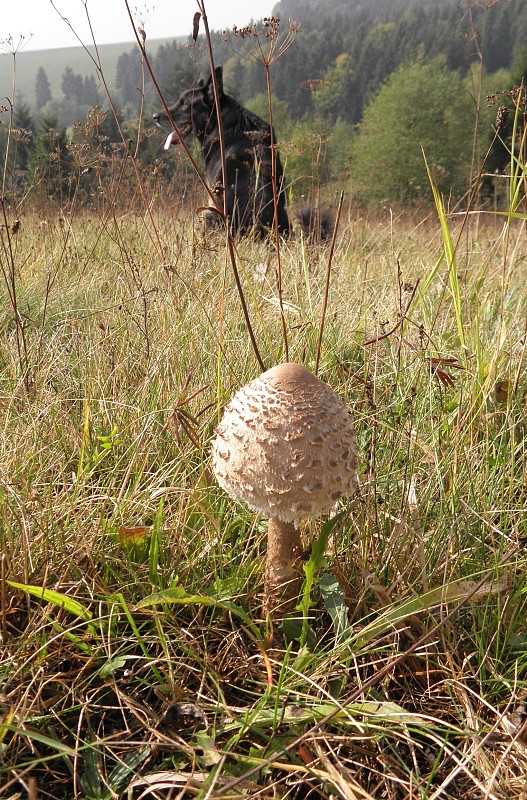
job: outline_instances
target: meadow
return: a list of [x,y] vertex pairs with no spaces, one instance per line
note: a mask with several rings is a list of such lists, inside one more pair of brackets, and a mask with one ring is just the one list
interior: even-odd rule
[[[361,207],[344,193],[332,240],[314,246],[301,236],[233,239],[227,230],[204,230],[199,212],[204,192],[174,178],[170,183],[137,161],[130,145],[86,155],[77,143],[77,184],[61,182],[58,153],[53,150],[39,184],[20,196],[5,190],[0,199],[1,312],[0,327],[0,797],[60,800],[276,798],[525,800],[527,766],[526,485],[527,387],[523,371],[527,344],[524,132],[517,131],[523,147],[511,156],[504,211],[476,210],[477,180],[465,206],[446,208],[429,171],[433,202],[419,208]],[[296,565],[303,584],[294,612],[280,620],[269,611],[263,599],[267,522],[220,490],[211,469],[211,442],[228,398],[261,371],[286,360],[300,362],[342,396],[354,421],[359,449],[359,490],[328,516],[302,525],[303,551]]]
[[[524,703],[527,655],[525,553],[525,262],[527,255],[524,221],[510,217],[379,211],[372,215],[345,205],[331,258],[329,246],[308,247],[299,236],[281,243],[282,294],[289,358],[315,370],[347,401],[359,439],[361,491],[341,505],[336,517],[305,526],[304,587],[294,619],[271,637],[261,601],[266,522],[221,493],[210,471],[210,442],[224,404],[234,391],[260,373],[221,232],[205,235],[189,207],[170,214],[160,201],[149,216],[121,208],[106,214],[27,214],[14,225],[5,204],[2,238],[1,400],[0,485],[1,512],[0,795],[11,798],[218,797],[524,798],[527,755]],[[272,243],[247,239],[236,242],[236,259],[255,340],[266,368],[284,359],[284,333],[276,287],[276,251]]]

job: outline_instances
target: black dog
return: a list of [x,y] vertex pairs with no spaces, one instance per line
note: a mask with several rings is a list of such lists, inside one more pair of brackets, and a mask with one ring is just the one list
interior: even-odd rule
[[[240,235],[254,230],[260,236],[273,227],[274,219],[274,208],[272,184],[271,145],[271,128],[265,121],[242,106],[223,91],[223,78],[222,67],[217,67],[215,74],[223,130],[226,172],[224,185],[223,180],[219,133],[212,78],[212,75],[205,84],[201,79],[196,87],[186,90],[169,110],[171,119],[162,111],[154,114],[154,121],[161,127],[176,126],[181,136],[194,135],[200,142],[205,165],[206,178],[211,189],[226,192],[226,207],[232,230]],[[290,226],[285,204],[285,194],[283,184],[283,170],[276,149],[277,223],[279,234],[289,234]],[[165,148],[178,143],[178,136],[173,131],[166,141]],[[217,204],[222,207],[221,198]]]

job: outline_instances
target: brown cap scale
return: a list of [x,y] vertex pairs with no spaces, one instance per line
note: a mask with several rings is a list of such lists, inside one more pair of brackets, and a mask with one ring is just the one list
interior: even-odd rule
[[298,364],[286,363],[272,368],[238,391],[227,405],[212,446],[213,469],[219,484],[232,498],[244,502],[252,509],[269,518],[267,559],[265,581],[266,604],[273,609],[282,600],[291,608],[298,592],[298,574],[293,565],[301,546],[299,519],[315,517],[332,510],[339,498],[354,493],[357,487],[357,448],[351,418],[344,402],[329,386]]

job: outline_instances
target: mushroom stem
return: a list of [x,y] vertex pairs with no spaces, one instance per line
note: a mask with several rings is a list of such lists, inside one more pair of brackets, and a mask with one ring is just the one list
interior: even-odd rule
[[294,565],[301,553],[301,543],[300,528],[293,523],[280,521],[271,517],[268,521],[268,540],[265,570],[264,591],[264,604],[269,613],[278,609],[282,615],[294,610],[298,597],[300,585],[300,573]]

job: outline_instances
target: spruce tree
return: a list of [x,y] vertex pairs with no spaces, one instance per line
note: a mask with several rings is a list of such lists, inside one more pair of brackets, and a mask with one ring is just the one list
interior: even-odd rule
[[56,200],[62,204],[68,199],[70,191],[70,179],[72,172],[72,160],[67,145],[66,133],[64,129],[59,128],[56,115],[46,114],[40,121],[35,139],[35,147],[30,155],[28,167],[30,180],[46,200]]
[[35,127],[29,106],[24,103],[18,103],[15,107],[13,117],[13,127],[14,139],[16,147],[15,158],[16,167],[21,170],[26,170],[28,165],[29,156],[34,147],[34,133]]
[[50,84],[46,72],[42,66],[37,71],[35,82],[35,96],[36,108],[38,111],[52,99]]
[[61,89],[65,100],[70,103],[81,104],[84,87],[84,83],[82,77],[74,72],[71,67],[67,66],[62,74],[61,83]]

